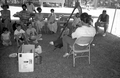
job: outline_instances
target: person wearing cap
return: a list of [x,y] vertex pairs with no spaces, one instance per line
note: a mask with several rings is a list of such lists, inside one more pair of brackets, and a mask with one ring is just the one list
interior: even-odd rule
[[11,14],[10,10],[7,9],[9,9],[9,5],[5,4],[4,3],[1,7],[3,10],[0,11],[1,13],[1,17],[2,21],[1,21],[4,25],[4,27],[9,28],[7,29],[11,30],[10,22],[11,20],[11,16],[10,18]]
[[106,12],[106,10],[103,10],[102,14],[100,14],[96,23],[95,24],[95,28],[97,33],[98,33],[98,29],[99,25],[100,27],[104,27],[104,32],[103,36],[106,36],[106,34],[109,22],[109,16]]
[[45,23],[44,20],[45,20],[44,16],[45,15],[41,13],[42,11],[41,7],[37,7],[38,14],[37,12],[35,15],[35,28],[36,26],[37,33],[41,33],[41,29],[42,29]]

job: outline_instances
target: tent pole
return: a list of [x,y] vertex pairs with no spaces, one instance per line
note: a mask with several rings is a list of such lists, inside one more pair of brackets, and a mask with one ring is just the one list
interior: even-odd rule
[[116,15],[117,7],[118,6],[116,6],[113,19],[111,29],[110,33],[112,33],[114,23]]

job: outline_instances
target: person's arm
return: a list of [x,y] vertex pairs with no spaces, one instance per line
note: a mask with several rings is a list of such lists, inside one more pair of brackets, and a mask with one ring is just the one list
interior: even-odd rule
[[37,36],[38,34],[35,28],[34,27],[34,32]]
[[55,23],[56,19],[56,14],[54,14],[54,19],[53,23]]
[[42,14],[43,22],[45,19],[44,14]]
[[1,33],[1,39],[3,42],[3,37]]
[[2,18],[1,15],[2,15],[0,10],[0,20]]
[[8,19],[11,20],[11,14],[10,10],[8,10],[9,14],[8,12]]
[[25,33],[27,38],[28,36],[30,38],[31,35],[30,34],[28,30],[28,28]]
[[11,41],[11,33],[9,31],[9,38]]
[[101,14],[98,18],[97,22],[100,22],[101,16]]
[[37,13],[35,9],[35,7],[33,3],[32,4],[32,8],[35,13]]
[[109,21],[109,15],[107,15],[106,22],[108,25]]
[[52,15],[51,12],[48,16],[47,21],[49,21],[49,20]]
[[22,33],[25,38],[25,40],[28,44],[29,42],[28,41],[28,37],[27,37],[26,33]]
[[77,37],[77,33],[78,29],[77,29],[73,30],[73,31],[71,35],[72,39],[76,38]]
[[17,17],[21,18],[22,12],[22,11],[18,12],[17,12],[12,16]]

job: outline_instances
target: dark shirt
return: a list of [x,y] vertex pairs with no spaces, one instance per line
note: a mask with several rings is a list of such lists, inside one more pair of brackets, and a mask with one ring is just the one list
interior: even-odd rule
[[106,14],[104,17],[103,14],[101,14],[100,17],[100,21],[104,22],[108,22],[109,20],[109,16]]

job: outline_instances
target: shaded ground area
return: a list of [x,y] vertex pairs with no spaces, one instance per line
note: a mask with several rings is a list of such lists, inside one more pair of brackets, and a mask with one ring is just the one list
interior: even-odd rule
[[5,46],[0,45],[0,78],[120,78],[120,40],[119,38],[113,35],[109,34],[105,37],[100,36],[102,35],[101,33],[97,35],[96,36],[93,42],[95,45],[96,46],[91,46],[91,63],[89,66],[87,58],[78,58],[76,61],[76,68],[72,67],[72,56],[71,56],[68,58],[64,58],[62,57],[64,53],[62,50],[63,49],[57,49],[53,52],[52,50],[54,47],[50,45],[49,44],[50,41],[55,40],[58,36],[58,34],[51,35],[49,34],[43,34],[43,41],[39,41],[39,43],[42,47],[43,51],[43,53],[41,54],[43,58],[42,59],[42,64],[35,64],[35,68],[34,72],[30,73],[19,73],[18,70],[18,66],[16,58],[10,58],[8,57],[10,53],[17,53],[17,49],[16,45],[13,40],[13,45],[8,47],[3,47]]

